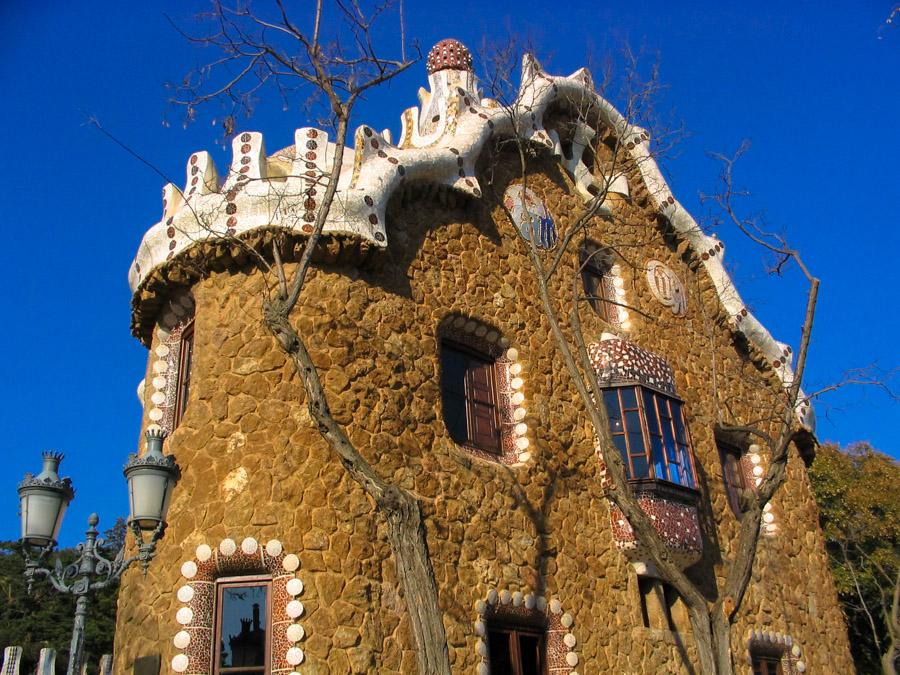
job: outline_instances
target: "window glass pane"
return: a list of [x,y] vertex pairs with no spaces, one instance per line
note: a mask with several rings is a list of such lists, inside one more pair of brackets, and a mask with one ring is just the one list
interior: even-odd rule
[[695,483],[691,466],[691,462],[689,454],[690,450],[688,446],[682,446],[681,449],[682,484],[688,487],[695,487]]
[[683,478],[680,466],[677,461],[670,459],[668,463],[669,479],[672,482],[680,484],[683,484]]
[[648,428],[651,435],[659,435],[659,425],[653,393],[646,389],[642,391],[644,410]]
[[687,445],[687,437],[685,428],[683,422],[680,403],[675,401],[670,401],[671,405],[672,413],[676,431],[676,439],[679,445]]
[[445,392],[443,398],[443,408],[445,424],[452,439],[456,442],[462,444],[467,442],[466,402],[464,396]]
[[635,388],[629,387],[620,389],[622,396],[624,409],[633,408],[637,408],[637,400],[635,392]]
[[542,675],[541,660],[542,649],[541,644],[541,637],[537,635],[519,633],[518,636],[521,670],[522,675]]
[[629,447],[631,454],[645,453],[643,432],[641,426],[639,413],[636,411],[630,411],[625,413],[625,423],[628,435]]
[[253,586],[228,586],[222,589],[220,613],[220,664],[222,668],[239,667],[265,666],[266,627],[267,586],[263,585]]
[[[660,414],[660,422],[663,438],[666,460],[668,465],[669,473],[668,479],[675,483],[680,482],[680,477],[677,466],[678,462],[678,453],[667,405],[665,400],[657,397],[657,401]],[[666,478],[666,476],[658,476],[661,478]]]
[[604,402],[609,420],[612,433],[622,433],[621,414],[617,391],[613,389],[603,391]]
[[505,632],[491,630],[488,634],[488,643],[491,673],[513,673],[512,666],[512,657],[510,647],[510,634]]
[[632,461],[634,468],[634,474],[633,478],[650,478],[649,467],[646,455],[632,455]]
[[451,392],[463,395],[465,394],[465,376],[467,359],[465,355],[449,346],[445,344],[442,348],[441,361],[442,389],[446,392]]

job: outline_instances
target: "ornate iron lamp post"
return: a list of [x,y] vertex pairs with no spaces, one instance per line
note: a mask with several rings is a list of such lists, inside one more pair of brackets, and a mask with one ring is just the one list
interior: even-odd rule
[[[64,568],[58,557],[52,569],[43,566],[55,546],[64,513],[75,494],[70,478],[59,478],[58,469],[63,456],[57,453],[45,452],[43,470],[36,476],[28,473],[19,486],[21,522],[21,544],[26,563],[25,575],[30,590],[36,577],[46,577],[58,592],[73,594],[76,598],[76,608],[71,641],[67,675],[77,675],[81,669],[85,622],[90,594],[115,582],[133,563],[140,562],[146,571],[165,528],[165,518],[173,487],[180,473],[173,455],[163,455],[162,449],[165,433],[149,430],[146,435],[146,451],[143,455],[131,454],[123,471],[128,484],[130,507],[129,525],[134,533],[138,548],[136,555],[125,558],[125,544],[113,559],[105,558],[99,546],[96,514],[90,514],[85,541],[76,546],[77,560]],[[149,533],[149,540],[145,542],[145,533]]]

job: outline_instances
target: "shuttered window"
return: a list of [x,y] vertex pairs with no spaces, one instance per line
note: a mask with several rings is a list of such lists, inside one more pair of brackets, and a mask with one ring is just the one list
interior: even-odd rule
[[717,440],[717,444],[722,468],[722,478],[729,504],[733,512],[739,520],[742,516],[740,501],[742,492],[747,489],[741,464],[741,450],[734,446]]
[[190,388],[190,379],[194,345],[194,324],[192,320],[183,328],[180,340],[177,391],[174,420],[174,426],[178,426],[183,416],[187,406]]
[[499,453],[501,449],[496,390],[495,365],[493,360],[453,342],[443,341],[441,348],[441,378],[444,419],[451,438],[458,443],[473,446],[489,452]]
[[592,242],[586,242],[579,250],[579,257],[584,291],[590,305],[599,316],[609,323],[615,325],[619,325],[619,312],[614,300],[615,296],[615,289],[611,272],[611,257],[609,252]]

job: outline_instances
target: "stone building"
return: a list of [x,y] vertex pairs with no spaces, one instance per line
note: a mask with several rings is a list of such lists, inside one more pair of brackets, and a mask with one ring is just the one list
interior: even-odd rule
[[[624,519],[603,496],[603,469],[589,422],[551,334],[527,253],[526,237],[547,257],[559,250],[575,215],[603,184],[609,193],[577,245],[571,242],[549,291],[566,308],[574,280],[592,298],[579,313],[614,435],[643,505],[678,558],[709,591],[737,537],[739,490],[753,490],[768,457],[746,438],[722,433],[722,420],[747,423],[774,405],[791,372],[791,349],[773,339],[745,307],[723,268],[724,244],[704,234],[671,194],[652,158],[648,133],[630,125],[594,91],[588,71],[553,78],[528,58],[514,109],[481,96],[468,51],[456,41],[443,41],[428,56],[429,90],[403,116],[400,138],[362,126],[344,155],[336,199],[324,229],[327,236],[292,320],[307,341],[338,421],[378,473],[420,498],[454,673],[696,673],[696,657],[684,608],[674,590],[655,577]],[[147,575],[131,570],[122,581],[116,639],[116,672],[228,673],[237,665],[259,673],[414,672],[415,664],[404,605],[382,523],[369,500],[336,459],[310,420],[300,380],[262,322],[262,304],[271,279],[254,264],[252,250],[268,251],[277,236],[290,270],[317,213],[334,150],[323,130],[301,128],[293,146],[268,155],[260,133],[237,133],[232,164],[223,179],[205,151],[189,157],[185,190],[166,185],[162,220],[147,232],[131,269],[134,335],[149,348],[147,374],[138,391],[145,408],[144,427],[164,429],[182,472],[168,515],[168,527]],[[789,458],[787,483],[766,510],[757,566],[732,639],[739,671],[831,673],[852,673],[844,623],[829,573],[805,464],[814,451],[812,410],[796,411],[800,442]],[[515,127],[528,143],[527,182],[515,154],[495,144]],[[573,336],[567,311],[560,311],[564,333]],[[618,150],[620,173],[608,171]]]

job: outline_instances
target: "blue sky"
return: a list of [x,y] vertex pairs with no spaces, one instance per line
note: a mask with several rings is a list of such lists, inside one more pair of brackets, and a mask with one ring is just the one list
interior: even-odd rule
[[[62,543],[75,543],[91,511],[100,512],[102,528],[128,509],[122,465],[137,446],[141,411],[134,391],[145,369],[146,351],[129,333],[128,265],[146,228],[159,218],[161,178],[85,123],[91,115],[170,177],[183,181],[185,160],[193,150],[209,149],[223,170],[229,160],[216,143],[222,133],[205,118],[189,128],[161,122],[170,111],[164,86],[204,59],[171,28],[163,13],[183,22],[206,6],[202,2],[1,3],[0,81],[6,93],[0,115],[6,169],[0,187],[3,238],[7,252],[0,271],[0,308],[8,323],[0,342],[6,360],[0,402],[1,456],[5,470],[0,489],[0,540],[18,537],[16,484],[25,471],[38,471],[42,449],[64,451],[63,473],[73,477],[78,493],[63,526]],[[718,168],[706,151],[732,152],[746,137],[753,148],[736,170],[739,183],[754,193],[747,209],[764,212],[773,228],[784,229],[823,283],[807,386],[810,391],[841,379],[844,370],[875,363],[885,370],[898,366],[897,270],[894,257],[900,246],[895,210],[900,202],[900,133],[900,29],[878,32],[893,3],[881,1],[784,3],[777,11],[772,4],[715,2],[545,3],[457,0],[450,9],[406,0],[407,31],[425,50],[442,37],[456,37],[475,49],[485,38],[502,39],[508,30],[530,36],[542,48],[541,59],[548,71],[568,74],[584,64],[588,50],[599,56],[626,41],[658,54],[666,90],[659,104],[691,132],[663,168],[678,198],[698,218],[706,215],[697,192],[715,190]],[[802,320],[802,288],[796,273],[775,281],[766,276],[761,252],[744,244],[736,232],[722,229],[728,260],[741,293],[777,339],[796,345]],[[896,434],[900,408],[874,389],[842,390],[817,405],[821,441],[867,441],[898,457]],[[358,121],[399,132],[399,113],[415,103],[415,90],[426,82],[423,63],[369,98],[358,111]],[[306,124],[299,110],[262,105],[258,115],[239,128],[264,131],[269,149],[290,145],[294,128]]]

